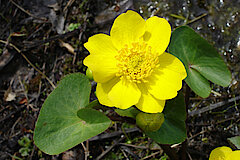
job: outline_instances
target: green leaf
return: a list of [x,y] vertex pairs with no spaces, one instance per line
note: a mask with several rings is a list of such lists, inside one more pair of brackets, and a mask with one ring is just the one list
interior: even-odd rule
[[[93,131],[94,132],[95,130],[99,130],[99,128],[103,127],[103,132],[106,128],[105,123],[107,124],[107,128],[109,126],[110,122],[110,120],[102,113],[96,110],[88,108],[82,108],[84,109],[80,109],[77,113],[78,117],[81,119],[84,124],[92,124],[96,127],[98,128],[93,128],[93,126],[90,126],[89,130],[88,129],[88,134],[92,134],[89,132]],[[95,134],[95,132],[93,136],[97,135],[99,133]],[[86,126],[87,127],[89,127],[89,126],[90,125]],[[102,125],[103,124],[105,125]]]
[[[60,82],[58,86],[48,97],[45,101],[41,109],[36,126],[34,133],[34,139],[36,146],[44,152],[51,155],[58,154],[69,149],[90,138],[100,133],[109,127],[111,121],[104,115],[95,111],[83,108],[88,105],[89,101],[91,86],[88,79],[85,75],[78,73],[68,75],[63,79]],[[83,117],[94,117],[93,121]]]
[[94,109],[92,108],[96,109],[96,108],[101,106],[101,105],[97,99],[95,100],[94,100],[88,104],[85,108]]
[[176,29],[172,34],[171,41],[169,47],[169,52],[179,58],[184,64],[188,75],[185,81],[194,92],[200,96],[204,98],[210,95],[211,89],[208,80],[212,81],[212,82],[225,87],[229,85],[231,81],[231,74],[223,60],[218,53],[217,50],[191,28],[186,26],[183,26]]
[[240,149],[240,136],[237,136],[229,138],[228,139],[232,144],[236,146],[237,149]]
[[115,112],[119,114],[120,116],[124,116],[134,118],[135,119],[138,113],[142,112],[140,111],[134,107],[131,107],[127,109],[115,109]]
[[186,138],[187,137],[186,130],[185,122],[186,118],[186,110],[185,106],[184,97],[182,93],[180,92],[177,97],[171,100],[167,101],[166,105],[163,112],[165,117],[165,121],[163,123],[161,127],[158,131],[152,132],[146,132],[147,135],[155,141],[162,144],[173,144],[183,142]]

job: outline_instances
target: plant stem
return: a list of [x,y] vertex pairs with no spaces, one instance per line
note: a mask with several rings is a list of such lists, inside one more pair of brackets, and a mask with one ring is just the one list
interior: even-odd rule
[[[185,97],[186,113],[186,119],[185,124],[187,124],[186,121],[187,123],[188,115],[188,110],[190,95],[190,91],[191,91],[189,86],[186,84]],[[186,160],[187,158],[187,138],[182,144],[182,146],[179,151],[180,159],[181,160]],[[188,132],[188,126],[186,126],[187,134]]]
[[135,126],[136,122],[135,119],[128,117],[124,117],[117,115],[107,115],[110,120],[114,121],[125,122],[130,124],[134,124]]

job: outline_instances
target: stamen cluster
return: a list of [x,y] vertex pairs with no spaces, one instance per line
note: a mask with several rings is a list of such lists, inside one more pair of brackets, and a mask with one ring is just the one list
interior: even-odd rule
[[118,55],[114,57],[117,59],[118,73],[115,75],[120,77],[121,78],[125,77],[132,82],[136,82],[139,83],[143,82],[147,82],[146,78],[152,74],[153,70],[153,69],[159,66],[158,62],[159,62],[158,58],[157,53],[152,53],[152,48],[145,42],[135,42],[130,45],[131,46],[125,45],[124,48],[123,48],[118,51]]

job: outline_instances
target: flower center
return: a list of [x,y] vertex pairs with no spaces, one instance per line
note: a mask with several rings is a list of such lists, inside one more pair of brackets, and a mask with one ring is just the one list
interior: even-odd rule
[[151,46],[148,46],[147,43],[143,42],[136,42],[131,44],[131,46],[126,45],[121,49],[117,52],[120,53],[115,57],[117,60],[118,71],[116,75],[120,77],[121,78],[125,77],[132,82],[136,82],[139,83],[143,82],[147,82],[146,78],[152,73],[153,69],[159,66],[158,62],[158,55],[152,53]]

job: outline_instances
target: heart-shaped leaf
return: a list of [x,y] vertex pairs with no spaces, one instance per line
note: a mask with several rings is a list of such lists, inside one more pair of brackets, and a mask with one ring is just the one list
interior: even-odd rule
[[203,98],[208,97],[211,91],[211,88],[208,80],[212,81],[212,82],[225,87],[229,85],[231,81],[231,74],[223,60],[218,53],[217,50],[191,28],[186,26],[183,26],[176,29],[172,34],[171,41],[169,47],[169,52],[179,58],[184,64],[188,75],[185,81],[194,92]]
[[173,144],[183,142],[186,138],[187,137],[186,130],[185,122],[186,118],[186,110],[185,106],[184,97],[182,93],[180,92],[177,97],[171,100],[167,101],[166,105],[163,112],[165,117],[165,120],[162,125],[160,129],[156,131],[152,132],[146,132],[147,135],[155,141],[162,144]]
[[[36,145],[40,149],[44,152],[51,155],[58,154],[69,149],[90,138],[102,132],[109,127],[110,121],[105,115],[95,110],[87,109],[82,109],[89,104],[89,99],[91,87],[88,79],[85,75],[78,73],[67,75],[63,80],[61,80],[58,86],[48,97],[45,101],[41,109],[36,126],[34,133],[34,141]],[[83,117],[91,117],[95,120],[88,119]]]
[[237,136],[229,138],[228,139],[234,146],[236,146],[237,149],[240,149],[240,136]]
[[[78,117],[81,119],[84,124],[87,124],[85,127],[90,127],[86,130],[88,130],[88,135],[91,135],[92,131],[94,134],[92,135],[94,136],[98,134],[94,133],[95,132],[99,130],[101,128],[103,128],[103,132],[106,128],[105,124],[104,126],[103,124],[107,123],[107,127],[109,126],[110,122],[110,120],[102,113],[96,110],[88,108],[82,108],[84,109],[80,109],[77,113]],[[90,125],[89,124],[93,124],[95,127],[94,127]],[[95,128],[96,126],[98,128]]]

